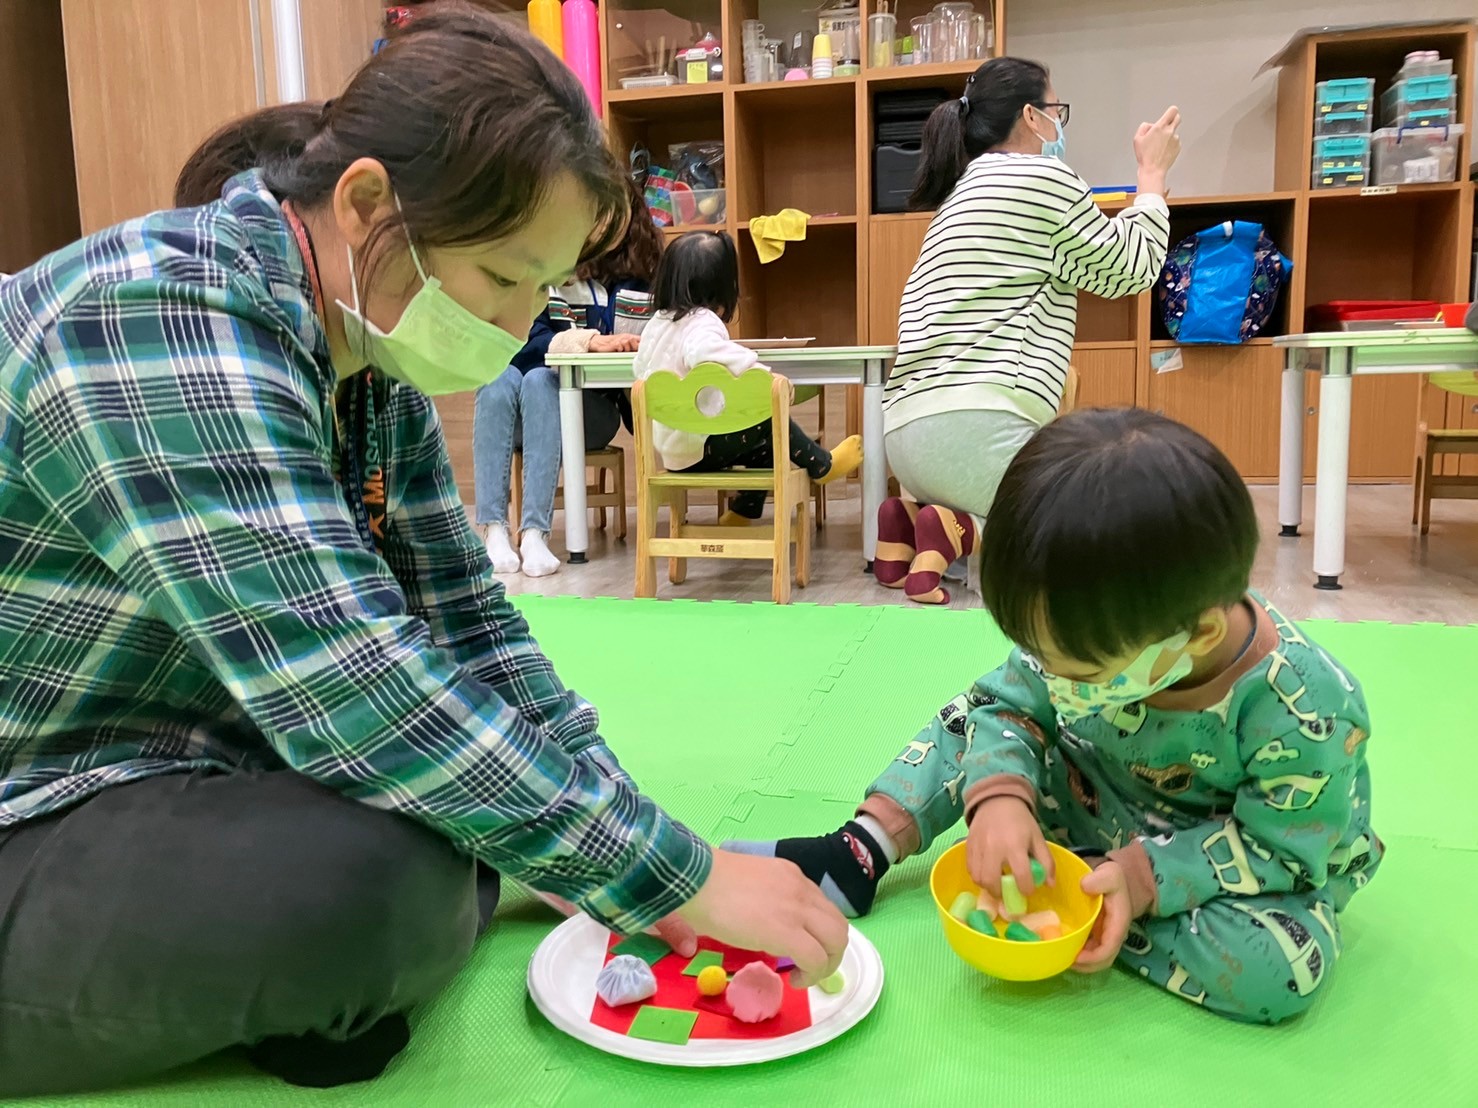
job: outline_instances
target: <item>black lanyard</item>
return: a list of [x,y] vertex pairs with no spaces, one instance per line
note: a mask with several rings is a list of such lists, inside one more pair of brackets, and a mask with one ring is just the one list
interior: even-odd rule
[[346,497],[362,541],[368,549],[378,551],[382,547],[388,473],[381,459],[373,371],[367,368],[346,382],[340,421],[340,457]]

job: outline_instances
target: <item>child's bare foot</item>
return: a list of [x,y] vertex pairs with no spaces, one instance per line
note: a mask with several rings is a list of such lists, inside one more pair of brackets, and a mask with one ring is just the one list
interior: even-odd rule
[[776,857],[793,862],[849,919],[864,915],[871,909],[879,881],[890,865],[884,850],[869,832],[855,821],[850,821],[839,830],[825,836],[756,842],[725,842],[721,848],[733,852]]
[[860,435],[854,435],[845,439],[830,451],[832,462],[831,467],[825,475],[815,480],[818,485],[825,485],[854,473],[860,466],[863,458],[862,441]]

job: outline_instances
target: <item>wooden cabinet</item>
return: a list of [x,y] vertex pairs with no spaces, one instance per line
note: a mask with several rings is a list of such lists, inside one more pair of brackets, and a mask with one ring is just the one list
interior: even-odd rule
[[1277,475],[1282,356],[1267,344],[1232,348],[1180,347],[1181,369],[1150,374],[1144,405],[1191,426],[1218,444],[1247,479],[1270,479]]
[[[279,100],[273,4],[271,0],[5,0],[0,5],[0,133],[8,161],[0,185],[6,237],[0,241],[0,269],[31,259],[76,237],[169,205],[178,171],[200,142],[225,122]],[[369,54],[384,15],[380,0],[301,0],[300,36],[307,93],[315,99],[334,95]]]
[[867,342],[891,345],[897,340],[899,306],[904,287],[918,257],[931,217],[927,215],[875,216],[870,221],[869,279],[866,284],[868,307]]
[[1078,407],[1119,407],[1132,406],[1136,403],[1137,351],[1132,344],[1118,347],[1081,347],[1075,350],[1072,363],[1078,374],[1079,388],[1077,403]]
[[86,233],[169,205],[178,171],[199,142],[227,120],[259,107],[266,79],[255,44],[261,39],[260,20],[247,0],[62,0],[81,229]]
[[5,160],[0,175],[0,273],[15,272],[76,238],[79,230],[75,176],[71,147],[66,64],[59,3],[0,2],[0,156]]

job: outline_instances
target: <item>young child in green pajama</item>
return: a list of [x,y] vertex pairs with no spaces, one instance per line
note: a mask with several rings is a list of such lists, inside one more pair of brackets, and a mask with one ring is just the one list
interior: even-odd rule
[[948,703],[869,789],[855,819],[830,835],[730,846],[793,860],[850,916],[868,912],[883,873],[966,819],[971,874],[995,893],[1005,867],[1029,895],[1033,857],[1054,877],[1045,838],[1074,850],[1095,866],[1082,888],[1104,896],[1104,911],[1075,968],[1092,972],[1118,963],[1173,993],[1232,1019],[1273,1024],[1305,1011],[1329,977],[1341,948],[1338,914],[1378,868],[1384,848],[1370,826],[1370,783],[1364,744],[1371,726],[1360,686],[1336,661],[1247,586],[1259,535],[1249,492],[1225,456],[1192,430],[1142,409],[1079,411],[1044,426],[1010,464],[983,532],[982,596],[999,626],[1017,645],[1003,665]]

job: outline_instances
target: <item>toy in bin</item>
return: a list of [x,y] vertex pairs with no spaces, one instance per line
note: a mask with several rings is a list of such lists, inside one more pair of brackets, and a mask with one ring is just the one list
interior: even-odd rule
[[[968,874],[967,843],[961,842],[947,850],[934,864],[929,883],[949,947],[967,964],[993,977],[1013,981],[1035,981],[1052,977],[1070,968],[1085,945],[1102,907],[1102,896],[1084,894],[1080,887],[1091,868],[1070,851],[1048,842],[1055,866],[1055,884],[1050,887],[1038,886],[1029,898],[1023,897],[1010,874],[1003,876],[1001,902],[995,902]],[[963,912],[967,900],[975,906]]]
[[1313,145],[1312,187],[1317,188],[1334,188],[1365,185],[1369,176],[1371,161],[1371,137],[1367,135],[1331,135],[1314,137]]
[[1367,134],[1372,130],[1375,82],[1373,78],[1352,78],[1319,82],[1316,89],[1315,135]]

